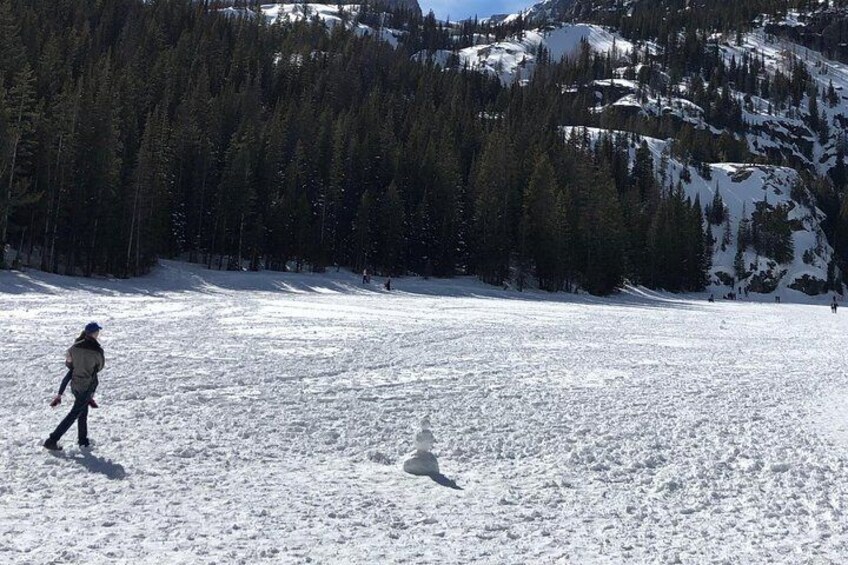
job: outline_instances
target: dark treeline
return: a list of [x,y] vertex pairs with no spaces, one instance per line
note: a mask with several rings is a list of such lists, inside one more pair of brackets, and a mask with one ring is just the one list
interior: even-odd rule
[[[0,179],[0,240],[15,250],[13,262],[65,274],[132,276],[147,272],[159,257],[181,257],[217,268],[322,270],[334,265],[392,274],[475,275],[493,284],[536,281],[549,290],[580,287],[596,293],[609,293],[626,279],[674,291],[702,288],[707,267],[700,204],[685,200],[678,184],[657,182],[650,161],[634,139],[620,137],[591,143],[585,135],[564,136],[559,126],[575,118],[576,102],[561,96],[551,74],[527,88],[506,88],[484,75],[414,63],[405,50],[337,28],[330,34],[318,23],[271,27],[257,18],[227,18],[205,5],[171,1],[101,0],[42,2],[0,0]],[[413,20],[407,32],[420,35],[424,20]],[[630,169],[628,153],[636,151],[636,166]]]

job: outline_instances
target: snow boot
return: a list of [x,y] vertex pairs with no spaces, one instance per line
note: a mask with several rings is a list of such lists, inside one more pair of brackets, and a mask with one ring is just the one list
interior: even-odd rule
[[51,451],[62,451],[63,448],[54,440],[49,438],[44,442],[43,447]]

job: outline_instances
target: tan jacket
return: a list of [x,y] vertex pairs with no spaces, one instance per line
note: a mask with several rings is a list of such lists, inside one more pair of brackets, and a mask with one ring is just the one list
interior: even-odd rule
[[97,374],[105,367],[105,356],[102,348],[95,339],[87,337],[77,342],[67,350],[66,361],[73,369],[73,374],[71,384],[72,391],[77,393],[92,392],[97,385]]

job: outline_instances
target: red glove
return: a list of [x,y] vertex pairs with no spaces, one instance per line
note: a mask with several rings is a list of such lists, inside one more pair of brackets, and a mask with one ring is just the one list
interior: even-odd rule
[[61,402],[61,395],[56,395],[53,399],[50,404],[50,407],[54,408],[58,406]]
[[90,398],[88,401],[88,406],[95,409],[98,408],[99,408],[99,406],[94,399],[95,398]]

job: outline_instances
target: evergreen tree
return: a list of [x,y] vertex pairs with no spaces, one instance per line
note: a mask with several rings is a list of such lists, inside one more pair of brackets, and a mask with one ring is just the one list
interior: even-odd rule
[[586,206],[582,209],[581,228],[585,258],[585,269],[583,284],[588,291],[594,294],[608,294],[621,285],[624,276],[623,235],[620,206],[611,181],[598,167],[592,169],[586,179]]
[[717,183],[713,198],[709,207],[708,220],[711,225],[720,225],[725,222],[726,217],[725,206]]
[[35,84],[35,75],[28,62],[19,24],[10,0],[1,0],[0,5],[0,100],[0,268],[4,268],[4,248],[9,236],[10,223],[17,208],[37,201],[39,195],[32,190],[31,179],[27,174],[35,146],[34,134],[37,115]]
[[353,252],[355,259],[354,267],[358,270],[368,269],[374,258],[375,247],[374,240],[374,235],[373,202],[370,194],[367,190],[362,196],[358,207],[354,227],[355,241],[355,248]]
[[547,155],[543,154],[538,157],[524,197],[521,231],[521,255],[533,263],[540,288],[548,290],[559,290],[563,284],[558,266],[562,258],[557,254],[560,250],[557,244],[557,194],[559,190],[556,185],[554,169]]
[[737,248],[742,250],[744,253],[753,242],[753,236],[751,222],[747,215],[746,204],[743,204],[742,214],[737,229]]
[[731,227],[729,215],[725,215],[722,236],[721,245],[721,249],[724,253],[732,241]]
[[737,247],[736,253],[735,253],[733,266],[734,274],[736,281],[741,281],[747,278],[748,273],[747,273],[744,260],[744,252],[742,247]]
[[138,162],[134,174],[132,190],[133,194],[127,233],[126,260],[122,272],[127,276],[143,273],[156,254],[156,249],[161,249],[169,231],[167,199],[172,187],[170,143],[162,111],[151,113],[148,117],[138,156]]
[[388,276],[394,276],[402,273],[403,257],[405,246],[405,239],[404,228],[405,220],[404,205],[401,199],[396,183],[392,181],[383,198],[380,216],[382,226],[381,235],[382,245],[381,243],[382,254],[381,261],[382,269]]
[[512,169],[516,161],[510,143],[502,133],[494,133],[488,140],[481,157],[475,183],[476,199],[476,214],[475,219],[478,249],[477,260],[477,272],[481,279],[492,284],[499,284],[508,278],[509,268],[509,257],[514,237],[515,193],[515,176]]

